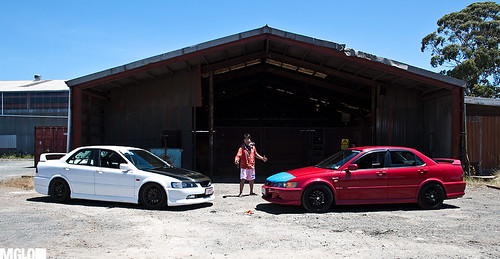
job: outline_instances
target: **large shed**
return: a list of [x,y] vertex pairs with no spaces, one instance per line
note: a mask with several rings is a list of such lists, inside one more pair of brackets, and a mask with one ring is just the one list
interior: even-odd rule
[[145,59],[67,81],[71,94],[71,111],[70,134],[72,147],[91,144],[114,144],[138,146],[145,148],[182,148],[182,166],[221,176],[236,172],[233,159],[244,133],[251,133],[259,153],[267,155],[269,163],[258,165],[261,176],[296,167],[313,164],[348,145],[398,145],[416,148],[433,157],[464,157],[464,82],[399,62],[348,48],[344,45],[266,27],[240,33]]

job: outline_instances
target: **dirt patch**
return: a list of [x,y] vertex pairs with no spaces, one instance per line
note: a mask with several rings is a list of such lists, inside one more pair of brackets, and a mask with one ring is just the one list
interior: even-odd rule
[[[0,224],[0,248],[47,248],[47,257],[78,257],[95,258],[110,257],[135,258],[139,257],[194,258],[259,258],[339,257],[440,258],[496,258],[500,257],[500,220],[500,191],[485,187],[468,187],[463,198],[445,201],[445,206],[439,210],[422,210],[414,204],[349,206],[338,206],[323,214],[309,213],[300,207],[269,204],[258,196],[227,197],[238,193],[238,184],[215,184],[217,197],[214,203],[183,207],[172,207],[157,211],[146,210],[138,205],[80,200],[73,200],[66,204],[53,203],[49,197],[38,194],[31,190],[0,188],[0,213],[2,217]],[[260,185],[256,183],[256,190],[260,190]]]
[[17,188],[27,190],[32,190],[34,189],[33,176],[23,176],[20,178],[14,178],[0,181],[0,188]]

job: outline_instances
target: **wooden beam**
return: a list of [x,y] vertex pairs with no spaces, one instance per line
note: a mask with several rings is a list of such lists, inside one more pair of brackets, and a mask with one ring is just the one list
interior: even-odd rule
[[214,93],[213,72],[210,72],[209,81],[209,171],[210,177],[213,177],[214,173]]
[[215,63],[205,66],[201,66],[201,74],[210,73],[208,72],[218,70],[223,68],[227,68],[233,65],[242,63],[256,59],[259,59],[265,56],[265,55],[264,51],[260,51],[254,53],[239,57]]
[[304,82],[329,89],[333,91],[340,92],[351,95],[355,96],[362,99],[370,100],[371,96],[367,93],[362,92],[358,91],[331,83],[326,81],[305,76],[292,71],[288,71],[287,69],[283,69],[275,68],[271,66],[267,66],[264,71],[285,77],[287,77],[297,81]]
[[358,84],[369,86],[376,86],[377,82],[370,79],[358,76],[345,72],[319,65],[304,61],[295,58],[287,57],[271,52],[267,56],[271,59],[278,61],[283,62],[310,69],[314,71],[318,71],[327,75],[343,79],[347,81],[352,81]]

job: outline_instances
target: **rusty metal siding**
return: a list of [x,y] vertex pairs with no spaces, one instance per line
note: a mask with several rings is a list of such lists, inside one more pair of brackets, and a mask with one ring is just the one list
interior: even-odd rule
[[451,140],[453,131],[452,126],[452,99],[451,92],[440,95],[433,98],[423,98],[424,93],[415,89],[410,89],[403,86],[385,86],[378,90],[377,94],[376,123],[376,145],[386,145],[405,146],[415,148],[432,157],[451,157],[453,144]]
[[496,116],[467,116],[467,152],[472,165],[477,166],[480,171],[484,170],[488,171],[500,168],[500,117]]
[[[103,120],[103,138],[102,143],[110,144],[135,146],[145,148],[156,148],[163,147],[162,131],[181,131],[183,149],[192,150],[192,109],[201,105],[201,77],[197,68],[188,71],[177,73],[170,76],[142,82],[132,85],[119,88],[113,88],[109,90],[107,100],[104,105]],[[192,163],[191,152],[183,152],[183,166],[189,167],[189,163]]]
[[452,130],[460,130],[458,129],[452,129],[452,102],[451,94],[427,100],[423,102],[423,129],[422,133],[423,137],[424,150],[430,157],[452,157]]
[[377,126],[376,124],[377,145],[393,145],[413,147],[418,148],[422,148],[422,115],[421,94],[419,91],[407,89],[404,87],[391,86],[379,93],[377,103]]

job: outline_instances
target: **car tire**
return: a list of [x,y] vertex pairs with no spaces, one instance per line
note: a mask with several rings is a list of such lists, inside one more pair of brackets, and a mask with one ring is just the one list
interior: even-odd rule
[[152,183],[151,184],[147,184],[141,189],[140,198],[142,204],[145,208],[150,209],[160,209],[165,207],[167,203],[167,196],[163,187],[158,184]]
[[324,184],[314,184],[307,187],[303,193],[302,198],[302,204],[305,209],[310,212],[319,213],[323,213],[327,211],[331,206],[333,202],[334,197],[332,192],[329,187]]
[[70,194],[71,192],[69,186],[66,181],[60,178],[55,178],[57,179],[52,180],[49,186],[49,193],[51,198],[56,202],[62,203],[66,202],[70,200]]
[[422,187],[419,193],[418,198],[418,205],[424,209],[436,209],[441,207],[443,203],[445,197],[445,193],[443,188],[439,184],[435,183],[431,183]]

